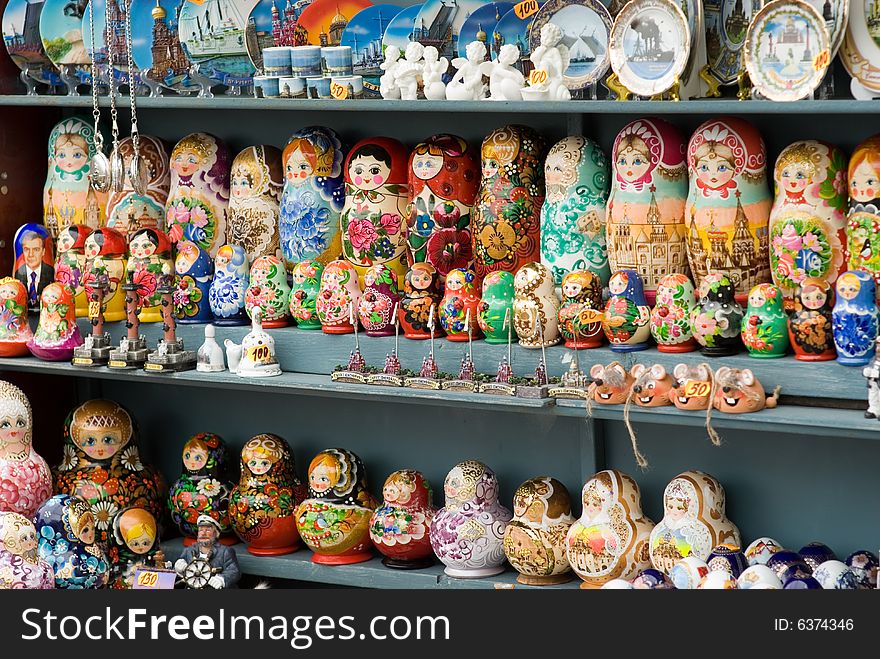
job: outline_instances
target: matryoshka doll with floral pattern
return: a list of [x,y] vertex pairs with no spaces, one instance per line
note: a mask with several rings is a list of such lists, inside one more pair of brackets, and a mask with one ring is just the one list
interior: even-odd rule
[[802,361],[827,361],[835,359],[836,355],[832,329],[832,309],[834,305],[834,298],[832,286],[825,279],[805,278],[795,291],[794,308],[788,319],[788,329],[790,341],[795,353],[795,359]]
[[52,283],[45,287],[41,295],[41,308],[37,329],[27,343],[28,350],[35,356],[46,361],[69,361],[72,357],[75,348],[83,344],[83,339],[76,321],[73,291],[68,287],[58,283]]
[[299,548],[299,538],[296,522],[296,509],[305,497],[306,492],[296,475],[293,453],[286,441],[277,435],[265,433],[251,438],[241,450],[241,473],[238,485],[233,488],[229,500],[229,517],[233,530],[247,545],[248,552],[258,556],[282,555],[294,552]]
[[49,564],[54,574],[55,588],[68,589],[97,589],[106,587],[110,581],[111,564],[98,542],[103,542],[100,531],[96,527],[96,517],[92,509],[84,499],[66,494],[58,494],[47,500],[37,511],[34,519],[38,540],[38,556]]
[[558,313],[559,330],[565,340],[565,347],[578,350],[601,347],[604,337],[602,325],[604,318],[604,306],[602,292],[602,285],[599,275],[587,270],[575,270],[564,275],[561,286],[562,304]]
[[289,309],[291,317],[299,329],[312,330],[321,330],[321,324],[317,313],[316,304],[324,267],[318,260],[305,260],[296,264],[293,268],[291,276],[291,290],[289,302]]
[[383,503],[374,512],[370,521],[370,537],[377,550],[384,555],[383,564],[388,567],[402,569],[417,569],[430,566],[434,561],[429,532],[431,522],[437,510],[433,505],[433,493],[430,485],[421,472],[410,469],[395,471],[387,478],[383,487]]
[[618,352],[629,352],[647,349],[650,336],[650,308],[647,303],[641,278],[635,270],[622,270],[613,274],[609,281],[609,297],[605,307],[603,323],[603,330],[611,345],[611,350]]
[[321,277],[321,283],[316,303],[317,314],[322,326],[322,332],[330,334],[344,334],[356,332],[358,328],[352,324],[352,316],[357,321],[357,310],[359,306],[361,291],[357,272],[351,264],[343,260],[337,260],[331,262],[325,267]]
[[880,284],[880,214],[880,135],[874,135],[857,146],[850,158],[848,168],[849,194],[850,198],[846,229],[848,262],[847,270],[864,270],[873,276],[876,284]]
[[55,585],[53,570],[49,563],[40,557],[38,551],[38,540],[35,527],[31,519],[15,512],[0,512],[0,590],[11,589],[54,589]]
[[657,283],[656,304],[651,313],[650,323],[651,333],[657,343],[659,352],[678,353],[694,351],[699,347],[693,337],[690,316],[697,303],[693,284],[687,275],[679,273],[664,275]]
[[214,271],[214,265],[211,257],[207,250],[190,240],[182,240],[177,243],[177,256],[175,260],[176,287],[172,297],[178,324],[210,323],[213,319],[209,301],[209,293]]
[[117,192],[111,191],[107,207],[107,225],[119,231],[130,241],[134,233],[145,227],[164,231],[166,226],[166,216],[165,212],[170,186],[170,165],[169,146],[164,140],[146,135],[140,135],[138,149],[139,160],[146,166],[147,177],[144,183],[146,187],[144,196],[135,191],[127,172],[136,149],[130,136],[120,140],[118,150],[123,159],[126,173],[121,190]]
[[28,342],[32,340],[33,334],[28,321],[28,302],[27,289],[19,280],[13,277],[2,277],[0,281],[0,357],[15,357],[29,355]]
[[137,507],[131,507],[119,512],[113,522],[113,543],[108,552],[111,563],[111,588],[120,589],[131,589],[135,582],[136,570],[140,567],[164,567],[164,553],[161,548],[157,519],[147,510]]
[[125,293],[121,287],[126,275],[126,258],[128,251],[128,246],[124,235],[114,229],[105,227],[94,230],[87,238],[84,245],[86,268],[82,279],[85,292],[90,301],[97,299],[97,289],[103,287],[102,305],[105,322],[117,322],[126,319]]
[[396,313],[400,299],[396,272],[385,264],[377,264],[368,269],[364,275],[364,289],[357,309],[358,317],[368,336],[391,336],[395,335]]
[[490,344],[507,344],[513,330],[514,282],[514,276],[506,271],[500,270],[491,273],[483,279],[482,288],[482,296],[477,309],[477,318],[479,326],[485,337],[486,342]]
[[789,345],[789,340],[787,328],[788,320],[783,304],[783,294],[779,287],[772,284],[759,284],[750,291],[748,299],[748,306],[741,322],[741,333],[743,342],[752,358],[777,358],[785,356]]
[[38,507],[52,495],[52,480],[49,468],[44,459],[33,449],[32,440],[33,417],[30,404],[23,391],[11,383],[0,380],[0,512],[14,512],[32,518]]
[[240,245],[227,244],[220,248],[214,261],[214,275],[209,287],[208,298],[210,308],[213,315],[213,324],[219,326],[238,326],[248,324],[249,320],[246,311],[246,293],[249,286],[249,261],[245,248]]
[[869,273],[859,270],[846,272],[839,276],[836,285],[836,300],[832,313],[832,325],[834,342],[837,350],[837,363],[849,366],[864,366],[870,362],[876,351],[876,341],[878,334],[878,310],[875,298],[875,281]]
[[88,300],[83,285],[83,277],[86,268],[85,241],[93,230],[85,225],[74,224],[60,230],[56,241],[57,251],[55,266],[55,281],[71,287],[74,291],[77,317],[86,317],[88,313]]
[[521,346],[529,348],[549,347],[558,343],[561,339],[558,327],[558,316],[560,303],[555,291],[555,282],[549,269],[541,263],[534,262],[525,264],[516,274],[514,284],[515,292],[513,322]]
[[280,257],[279,228],[280,199],[283,185],[282,164],[282,152],[275,147],[264,145],[249,146],[239,153],[232,162],[230,178],[230,192],[226,239],[226,244],[242,246],[245,250],[250,263],[262,256]]
[[[480,299],[477,290],[476,276],[473,270],[469,269],[455,269],[447,274],[444,295],[440,303],[439,312],[440,325],[450,341],[468,341],[469,336],[475,340],[481,336],[477,318]],[[470,322],[468,325],[468,314]]]
[[290,290],[287,280],[287,272],[282,261],[275,256],[264,256],[256,259],[251,266],[248,287],[246,293],[246,307],[249,317],[254,306],[260,308],[263,328],[274,328],[283,327],[288,325]]
[[398,312],[400,324],[404,332],[404,337],[410,339],[428,339],[432,336],[430,330],[432,307],[434,316],[433,320],[435,337],[442,336],[443,332],[439,322],[439,312],[441,300],[443,296],[443,286],[440,275],[433,266],[428,263],[414,263],[407,272],[404,281],[404,289]]
[[127,272],[127,282],[137,286],[137,306],[140,310],[138,316],[139,322],[162,322],[162,295],[159,291],[168,272],[173,270],[171,243],[167,233],[154,228],[145,228],[135,231],[129,243],[129,256],[126,268]]
[[707,356],[729,356],[738,353],[741,348],[740,336],[743,310],[736,300],[734,286],[727,275],[717,272],[711,272],[702,279],[699,288],[699,304],[692,310],[690,319],[694,338],[702,347],[701,352]]
[[377,507],[377,503],[369,492],[364,464],[357,455],[345,449],[334,448],[322,451],[311,461],[308,472],[308,498],[300,504],[296,512],[297,528],[304,542],[313,551],[312,562],[329,565],[347,565],[372,559],[370,528],[372,514]]

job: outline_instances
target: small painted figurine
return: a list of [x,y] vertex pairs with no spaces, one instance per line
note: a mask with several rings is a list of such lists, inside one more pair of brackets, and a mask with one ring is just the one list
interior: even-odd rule
[[280,257],[279,230],[279,207],[283,184],[281,151],[274,146],[259,145],[246,148],[235,157],[231,165],[229,209],[226,243],[243,247],[250,262],[262,256]]
[[835,359],[836,355],[832,329],[832,309],[834,305],[834,296],[832,287],[825,279],[807,278],[802,280],[795,292],[793,313],[789,316],[788,329],[790,341],[795,353],[795,358],[802,361],[827,361]]
[[[207,515],[200,515],[197,520],[197,541],[192,545],[185,548],[181,556],[174,564],[175,570],[190,588],[211,588],[215,589],[236,588],[241,576],[238,560],[234,550],[222,544],[221,527],[217,520]],[[206,583],[204,571],[201,567],[206,562],[210,568]]]
[[690,317],[697,304],[694,287],[688,276],[680,273],[672,273],[664,276],[657,281],[656,304],[651,313],[650,325],[651,333],[657,343],[659,352],[676,353],[690,352],[696,350],[698,346],[693,336]]
[[679,363],[674,367],[673,372],[675,380],[673,387],[675,391],[672,397],[673,404],[679,409],[692,411],[697,410],[706,410],[711,406],[714,377],[712,369],[707,363],[691,364]]
[[521,346],[528,348],[548,347],[557,344],[561,339],[558,326],[558,318],[560,303],[555,291],[554,279],[549,269],[540,263],[532,262],[522,266],[516,274],[514,282],[515,295],[514,302],[513,324]]
[[[105,227],[94,230],[87,238],[84,245],[84,251],[86,259],[86,267],[82,280],[85,292],[90,302],[96,300],[97,289],[103,289],[102,305],[105,322],[117,322],[126,319],[125,294],[120,286],[124,281],[126,273],[126,259],[128,248],[125,237],[114,229]],[[90,309],[89,317],[94,318],[96,314]]]
[[743,311],[735,298],[734,286],[726,275],[715,272],[706,275],[699,284],[699,304],[692,310],[690,319],[694,338],[702,347],[701,351],[704,355],[714,357],[735,355],[741,348],[740,337]]
[[878,314],[874,280],[869,273],[859,270],[847,272],[839,276],[836,283],[836,300],[832,314],[833,337],[837,352],[837,363],[850,366],[866,366],[875,354],[878,331]]
[[321,324],[317,313],[316,304],[320,288],[320,284],[324,269],[323,265],[317,260],[306,260],[298,263],[293,267],[291,278],[291,292],[289,302],[289,309],[292,320],[296,322],[298,328],[306,330],[321,330]]
[[593,402],[601,404],[624,404],[628,397],[633,383],[633,378],[627,371],[623,365],[618,362],[613,362],[605,366],[598,364],[593,365],[590,370],[590,376],[593,381],[590,386],[590,395]]
[[111,579],[111,587],[118,589],[130,589],[134,586],[136,570],[141,567],[165,567],[164,554],[161,548],[157,521],[153,515],[142,508],[132,507],[121,511],[116,515],[113,525],[113,536],[114,544],[108,552],[112,564]]
[[714,377],[715,382],[713,403],[714,409],[730,414],[756,412],[766,408],[772,409],[777,406],[781,387],[777,386],[769,397],[760,382],[750,369],[737,369],[724,366],[718,369]]
[[[490,344],[507,344],[510,334],[514,331],[512,322],[514,303],[514,276],[506,271],[500,270],[491,273],[483,279],[482,288],[482,297],[477,310],[477,318],[479,326],[485,337],[486,342]],[[505,318],[508,324],[505,328]]]
[[30,404],[23,391],[11,383],[0,380],[0,512],[14,512],[32,518],[38,507],[52,495],[52,480],[49,468],[44,459],[33,449],[32,440],[33,417]]
[[214,274],[209,287],[208,296],[209,305],[213,316],[213,324],[220,326],[234,326],[245,325],[249,322],[246,310],[246,295],[249,285],[249,261],[244,246],[228,244],[220,248],[214,261]]
[[374,512],[370,521],[370,537],[377,550],[385,556],[382,563],[389,567],[407,569],[416,569],[429,566],[434,562],[429,533],[431,522],[437,510],[433,505],[433,493],[430,485],[421,472],[409,469],[395,471],[387,478],[383,487],[383,503]]
[[880,284],[880,216],[880,135],[874,135],[857,146],[850,159],[848,167],[849,191],[850,201],[846,227],[848,260],[847,265],[848,270],[863,270],[871,274],[876,284]]
[[249,314],[254,307],[259,307],[264,327],[269,328],[285,327],[288,323],[289,310],[290,288],[287,282],[287,272],[282,261],[275,256],[264,256],[256,259],[251,266],[248,287],[246,293],[246,308]]
[[789,345],[787,326],[788,319],[784,311],[782,290],[772,284],[759,284],[750,291],[748,299],[748,307],[741,323],[742,340],[752,358],[777,358],[785,356]]
[[47,361],[68,361],[72,358],[74,349],[84,343],[76,322],[73,290],[61,284],[53,283],[44,289],[41,298],[41,306],[39,324],[33,336],[27,343],[27,347],[34,356]]
[[[474,340],[480,338],[480,331],[477,318],[480,299],[476,292],[477,288],[476,277],[472,269],[455,269],[447,274],[444,296],[440,303],[439,312],[440,324],[450,341],[468,341],[469,333]],[[470,325],[467,324],[468,312],[470,312]]]
[[209,252],[191,240],[182,240],[177,243],[177,256],[175,262],[176,288],[172,297],[178,323],[187,324],[212,322],[213,318],[208,298],[214,265]]
[[364,290],[359,303],[357,311],[360,322],[368,336],[393,336],[395,332],[395,309],[399,308],[400,296],[397,281],[397,275],[393,269],[385,264],[378,264],[369,268],[364,275]]
[[401,326],[404,331],[404,337],[410,339],[427,339],[431,337],[429,327],[431,319],[431,309],[434,308],[434,336],[442,336],[443,332],[439,322],[439,311],[443,294],[443,287],[440,275],[433,266],[428,263],[414,263],[407,272],[404,281],[404,291],[398,313]]
[[601,347],[604,336],[602,325],[604,318],[604,306],[602,292],[602,285],[599,275],[587,270],[573,270],[564,276],[561,287],[563,301],[558,313],[559,329],[565,341],[565,346],[574,349],[585,349]]
[[31,519],[15,512],[0,512],[0,590],[13,589],[53,589],[55,585],[53,569],[38,553],[38,540],[35,527]]
[[262,328],[262,311],[258,305],[249,310],[252,321],[251,331],[245,335],[240,345],[227,338],[224,342],[230,372],[235,373],[242,377],[267,377],[281,375],[282,371],[276,355],[274,338]]
[[89,504],[80,497],[60,494],[50,498],[39,508],[34,519],[39,544],[38,551],[40,558],[48,563],[54,572],[55,588],[72,589],[93,589],[104,588],[109,584],[111,566],[102,548],[95,542],[101,539],[96,529],[96,517]]
[[662,364],[655,364],[649,367],[644,364],[634,364],[630,370],[633,381],[631,389],[632,395],[632,402],[641,407],[655,407],[671,405],[674,391],[673,385],[674,381],[672,376]]
[[[139,158],[146,167],[148,175],[144,183],[146,187],[146,194],[140,195],[134,189],[127,174],[124,178],[121,192],[111,191],[107,205],[107,226],[115,229],[121,233],[130,241],[134,234],[142,229],[148,228],[164,231],[166,227],[166,215],[165,211],[170,187],[170,152],[169,145],[159,138],[140,134],[138,148]],[[119,141],[118,148],[127,172],[135,151],[131,137],[127,137]]]
[[137,285],[137,306],[140,310],[138,316],[140,323],[162,321],[161,303],[163,295],[158,291],[163,285],[164,273],[169,272],[173,267],[171,255],[172,251],[170,239],[165,232],[154,228],[143,228],[134,232],[129,243],[129,256],[126,266],[126,275],[128,283]]
[[650,308],[645,297],[642,279],[635,270],[622,270],[613,274],[609,281],[609,297],[605,307],[603,329],[614,352],[629,352],[647,349],[650,336]]
[[321,276],[321,283],[316,303],[317,314],[322,326],[322,332],[330,334],[345,334],[357,331],[356,327],[352,325],[352,316],[357,320],[356,315],[361,295],[361,290],[357,272],[351,264],[343,260],[336,260],[327,264]]
[[53,241],[47,229],[42,225],[28,223],[20,227],[15,234],[13,244],[15,258],[12,271],[13,276],[23,284],[27,290],[28,310],[35,312],[40,310],[40,297],[45,287],[55,281],[53,249]]
[[84,225],[69,225],[60,231],[57,240],[57,253],[54,272],[55,281],[71,287],[74,291],[77,317],[88,317],[88,301],[82,282],[86,267],[85,242],[92,230]]
[[2,277],[0,281],[0,357],[15,357],[29,355],[28,342],[32,340],[33,334],[28,322],[27,291],[24,285],[14,277]]

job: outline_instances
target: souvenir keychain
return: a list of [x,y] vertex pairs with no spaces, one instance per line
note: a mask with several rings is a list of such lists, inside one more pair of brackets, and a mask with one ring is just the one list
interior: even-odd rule
[[[94,27],[94,12],[89,10],[90,45],[91,43],[90,73],[92,82],[91,87],[93,105],[92,112],[94,120],[94,144],[95,152],[91,159],[89,167],[89,180],[92,187],[96,192],[107,193],[111,187],[111,171],[109,158],[104,152],[103,136],[100,131],[100,113],[98,97],[97,71]],[[111,94],[111,105],[115,123],[115,95]]]

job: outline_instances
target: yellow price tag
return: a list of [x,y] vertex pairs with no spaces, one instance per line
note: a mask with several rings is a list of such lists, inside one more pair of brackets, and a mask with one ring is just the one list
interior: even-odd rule
[[268,347],[269,346],[261,345],[248,348],[246,355],[248,359],[254,362],[259,363],[268,362],[271,358],[271,353]]
[[522,20],[527,18],[537,13],[540,8],[540,6],[537,0],[524,0],[514,6],[515,15]]
[[137,582],[139,586],[147,588],[155,587],[158,582],[158,573],[151,571],[141,571],[137,578]]
[[101,303],[97,301],[89,301],[88,313],[89,317],[97,317],[100,311]]
[[546,70],[542,69],[535,69],[530,72],[529,79],[529,83],[532,85],[540,85],[545,84],[548,78],[548,74]]
[[602,322],[605,316],[604,311],[601,311],[593,309],[587,309],[580,312],[579,318],[582,322],[590,324]]
[[330,90],[332,98],[339,100],[345,100],[348,96],[348,87],[331,81],[331,86]]
[[163,371],[165,367],[161,364],[153,363],[147,363],[144,368],[148,371]]
[[689,380],[685,386],[685,396],[690,397],[705,397],[709,395],[711,388],[710,382],[706,381],[701,381]]
[[824,49],[817,54],[813,61],[813,66],[816,71],[821,71],[825,69],[829,66],[830,62],[830,52],[828,49]]

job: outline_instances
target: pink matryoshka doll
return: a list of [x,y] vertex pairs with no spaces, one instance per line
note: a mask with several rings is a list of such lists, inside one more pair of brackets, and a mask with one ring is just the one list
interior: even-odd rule
[[611,272],[627,269],[635,270],[642,279],[648,303],[653,307],[656,288],[660,278],[669,273],[688,273],[684,214],[688,183],[685,158],[685,141],[678,129],[663,120],[648,118],[635,121],[622,128],[612,147],[612,179],[606,217],[606,241]]
[[433,493],[430,485],[421,472],[409,468],[395,472],[388,476],[383,487],[383,501],[381,506],[374,511],[370,523],[370,535],[375,548],[384,555],[383,564],[390,568],[415,569],[431,566],[434,562],[429,533],[431,522],[436,512],[432,499]]
[[14,512],[32,518],[39,506],[52,495],[52,482],[50,470],[44,459],[33,448],[32,439],[33,416],[29,401],[23,391],[11,383],[0,380],[0,512]]
[[[105,322],[117,322],[126,319],[125,291],[120,287],[124,282],[126,270],[126,257],[129,249],[124,235],[115,229],[105,227],[94,230],[86,239],[84,248],[86,260],[86,268],[82,280],[85,292],[90,302],[97,299],[99,288],[103,288],[102,308]],[[90,312],[89,317],[94,318],[96,314]]]
[[396,273],[387,264],[377,264],[368,269],[364,276],[364,290],[358,306],[358,317],[368,336],[393,336],[395,332],[396,309],[399,305],[400,299]]
[[38,553],[38,541],[36,529],[31,519],[18,513],[10,512],[0,512],[0,590],[9,589],[55,589],[54,570]]
[[27,343],[28,348],[34,356],[47,361],[69,361],[72,357],[75,348],[83,344],[83,340],[76,322],[73,290],[59,283],[52,283],[45,288],[41,296],[41,308],[38,326],[33,336]]
[[[107,207],[107,225],[120,231],[129,241],[137,231],[146,228],[165,230],[166,224],[165,210],[170,186],[170,174],[169,145],[162,139],[140,134],[138,151],[140,160],[145,164],[148,174],[146,181],[146,194],[140,195],[135,191],[128,176],[126,174],[121,192],[111,192]],[[134,153],[134,147],[131,137],[127,137],[119,142],[118,149],[123,158],[127,172]]]
[[880,133],[869,138],[857,146],[849,160],[848,173],[850,199],[846,230],[847,238],[848,270],[863,270],[872,274],[880,292]]
[[[439,311],[440,324],[450,341],[468,341],[469,333],[473,339],[478,339],[481,335],[478,322],[478,310],[480,299],[478,292],[479,288],[473,269],[456,269],[447,274],[445,292],[440,304]],[[470,323],[468,326],[468,311],[470,316]]]
[[357,321],[357,313],[360,301],[361,291],[356,270],[349,262],[341,260],[329,262],[325,268],[321,278],[321,284],[316,302],[316,310],[322,325],[323,332],[330,334],[346,334],[356,331],[356,327],[352,324],[352,320]]
[[29,354],[27,343],[34,337],[28,321],[27,292],[23,284],[14,277],[5,277],[0,280],[0,357],[15,357]]
[[77,317],[86,317],[88,313],[88,300],[82,284],[82,280],[86,267],[85,242],[93,230],[85,225],[73,224],[60,230],[56,241],[57,251],[55,266],[55,281],[66,285],[74,289],[76,310]]

